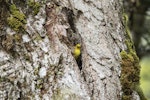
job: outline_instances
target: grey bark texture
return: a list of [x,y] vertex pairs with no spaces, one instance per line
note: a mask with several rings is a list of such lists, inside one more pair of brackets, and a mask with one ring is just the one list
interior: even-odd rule
[[[121,100],[122,93],[120,78],[121,68],[120,59],[121,61],[120,52],[121,50],[125,50],[126,48],[124,41],[125,39],[125,34],[122,23],[122,1],[118,0],[50,0],[43,4],[42,5],[37,15],[28,14],[27,18],[27,22],[25,30],[27,32],[22,35],[19,43],[15,43],[14,51],[15,57],[3,48],[0,49],[0,93],[0,100]],[[80,70],[76,61],[72,54],[72,49],[76,43],[80,43],[82,45],[81,52],[82,69]],[[9,27],[6,27],[5,33],[10,37],[17,33]],[[135,100],[139,98],[137,93],[134,93]]]

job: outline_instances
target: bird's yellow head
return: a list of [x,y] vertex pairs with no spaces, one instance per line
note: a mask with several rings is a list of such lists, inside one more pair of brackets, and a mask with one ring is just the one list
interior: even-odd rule
[[80,49],[81,47],[81,45],[80,44],[76,44],[76,48]]

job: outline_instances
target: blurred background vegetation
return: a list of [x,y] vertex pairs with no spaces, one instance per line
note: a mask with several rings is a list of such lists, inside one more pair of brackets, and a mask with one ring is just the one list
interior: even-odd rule
[[132,36],[134,43],[137,54],[139,56],[141,67],[141,75],[140,73],[141,78],[140,83],[141,81],[141,87],[144,93],[148,100],[150,100],[150,0],[124,0],[124,12],[128,15],[129,19],[129,25],[128,25],[132,34]]

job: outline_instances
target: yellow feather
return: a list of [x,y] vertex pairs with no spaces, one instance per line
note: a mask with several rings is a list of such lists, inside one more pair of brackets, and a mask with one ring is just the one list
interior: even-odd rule
[[76,60],[77,60],[81,53],[81,48],[80,50],[81,46],[80,44],[76,44],[74,51],[74,56]]

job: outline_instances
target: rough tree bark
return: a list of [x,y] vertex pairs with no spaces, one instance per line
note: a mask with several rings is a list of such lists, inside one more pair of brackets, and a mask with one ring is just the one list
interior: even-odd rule
[[[3,25],[1,28],[0,71],[0,96],[1,100],[122,100],[120,99],[129,100],[140,100],[139,92],[137,92],[134,85],[139,83],[139,69],[138,60],[130,40],[126,27],[123,23],[122,14],[122,1],[118,0],[62,0],[36,1],[29,0],[23,3],[25,1],[7,0],[1,0],[1,4],[6,4],[2,7],[7,11],[6,19],[1,20]],[[82,64],[78,65],[71,52],[73,47],[78,43],[82,44],[81,53],[81,59]],[[2,11],[0,15],[4,15]],[[126,23],[126,16],[125,21]]]

